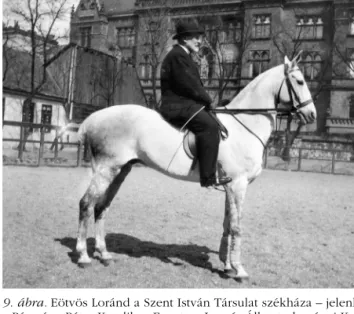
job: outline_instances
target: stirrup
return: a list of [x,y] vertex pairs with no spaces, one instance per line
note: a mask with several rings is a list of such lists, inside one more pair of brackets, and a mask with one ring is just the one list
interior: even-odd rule
[[232,181],[232,178],[228,177],[223,177],[219,178],[216,178],[209,180],[200,185],[203,187],[214,187],[228,184],[229,183]]

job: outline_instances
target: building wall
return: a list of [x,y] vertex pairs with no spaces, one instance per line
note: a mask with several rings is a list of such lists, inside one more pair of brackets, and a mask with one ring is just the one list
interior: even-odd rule
[[354,93],[353,91],[349,91],[333,90],[335,91],[331,91],[331,100],[332,104],[336,104],[335,106],[331,106],[331,110],[330,114],[332,117],[343,118],[347,118],[349,115],[351,97],[352,97]]
[[[42,105],[48,105],[52,106],[52,113],[51,124],[59,126],[65,126],[67,122],[66,121],[65,111],[62,103],[35,98],[33,102],[35,102],[33,123],[41,124],[42,112]],[[3,98],[5,101],[5,108],[4,117],[3,117],[5,121],[13,121],[22,122],[23,104],[25,97],[14,94],[4,93]],[[3,139],[20,139],[20,128],[15,126],[11,126],[5,125],[2,129]],[[52,141],[56,136],[55,130],[51,130],[51,132],[45,134],[45,141]],[[32,135],[30,135],[29,140],[40,140],[40,134],[39,129],[35,129]],[[18,146],[18,142],[3,142],[3,147],[14,148]],[[39,147],[39,144],[29,144],[29,146],[33,145],[33,147]]]
[[[242,17],[244,30],[252,26],[252,18],[256,15],[269,14],[271,18],[271,34],[270,38],[257,39],[245,36],[243,44],[247,41],[247,47],[242,59],[241,70],[239,81],[229,85],[224,94],[224,98],[232,98],[237,91],[250,81],[251,68],[250,51],[255,50],[269,50],[271,56],[267,67],[272,67],[284,62],[284,55],[292,56],[296,50],[304,50],[303,55],[318,53],[321,58],[321,75],[315,79],[307,79],[308,84],[316,100],[315,104],[318,112],[317,124],[302,129],[306,131],[316,131],[323,134],[326,130],[326,122],[329,116],[338,114],[349,119],[348,112],[342,109],[348,107],[347,94],[354,91],[354,81],[346,79],[345,83],[347,87],[346,91],[340,93],[340,85],[336,84],[332,79],[334,64],[338,62],[333,55],[333,41],[337,40],[341,47],[354,48],[354,36],[348,36],[348,16],[354,12],[354,1],[320,1],[304,0],[294,1],[288,0],[284,1],[276,0],[260,1],[244,0],[227,2],[220,5],[216,2],[206,4],[202,1],[194,0],[188,1],[189,5],[185,5],[181,2],[171,0],[172,8],[168,14],[170,21],[170,30],[174,28],[173,21],[178,18],[189,18],[205,16],[209,14],[216,16],[228,14]],[[122,12],[116,12],[106,15],[108,24],[106,40],[111,46],[114,41],[118,41],[117,28],[136,26],[136,44],[132,47],[121,47],[120,52],[125,56],[132,56],[138,68],[142,61],[143,49],[139,34],[142,20],[147,11],[143,9],[144,1],[135,1],[139,4],[134,12],[127,15]],[[296,40],[296,25],[300,16],[310,17],[319,16],[323,22],[323,37],[318,39],[304,39]],[[288,41],[286,49],[280,52],[274,41],[274,35],[283,32],[283,39]],[[205,85],[213,98],[217,99],[217,82],[213,81],[212,83],[205,81]],[[148,97],[152,94],[152,80],[142,78],[141,82]],[[72,29],[90,23],[86,20],[80,21],[76,19],[72,25]],[[176,42],[169,40],[167,50]],[[337,67],[342,67],[344,72],[347,72],[347,67],[342,64]],[[161,59],[165,56],[161,54]],[[92,47],[98,49],[101,47]]]

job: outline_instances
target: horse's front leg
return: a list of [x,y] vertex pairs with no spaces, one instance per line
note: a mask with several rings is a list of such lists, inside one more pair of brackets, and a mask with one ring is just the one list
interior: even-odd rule
[[219,251],[219,259],[224,263],[225,267],[225,273],[228,274],[233,271],[232,270],[230,258],[230,246],[231,242],[230,229],[230,205],[229,198],[225,196],[225,209],[223,225],[223,233],[220,244]]
[[226,197],[225,208],[224,231],[221,243],[220,249],[225,248],[225,253],[222,254],[225,261],[225,272],[230,275],[233,269],[236,273],[234,277],[241,279],[248,278],[248,275],[244,269],[241,262],[241,226],[242,208],[248,183],[248,180],[237,180],[226,186]]

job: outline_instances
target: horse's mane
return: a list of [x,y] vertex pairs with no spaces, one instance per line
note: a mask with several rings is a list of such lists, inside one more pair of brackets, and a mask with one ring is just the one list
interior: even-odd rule
[[262,82],[264,78],[273,72],[280,69],[280,67],[283,67],[283,65],[279,65],[275,67],[273,67],[264,72],[260,74],[245,86],[231,101],[229,105],[232,107],[240,107],[245,98],[250,97],[251,94],[252,96],[252,91],[256,89],[258,85]]

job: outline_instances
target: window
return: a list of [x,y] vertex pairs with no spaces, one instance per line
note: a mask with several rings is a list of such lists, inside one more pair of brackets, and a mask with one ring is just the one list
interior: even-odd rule
[[134,28],[117,28],[117,38],[118,46],[121,48],[130,48],[134,47],[135,43],[135,32]]
[[236,43],[241,41],[242,29],[242,24],[238,21],[224,21],[222,25],[220,26],[210,25],[206,25],[205,28],[206,39],[211,43],[215,45],[215,43],[223,44],[232,43]]
[[354,12],[351,12],[350,16],[349,25],[349,33],[350,35],[354,35]]
[[319,75],[321,71],[322,64],[322,60],[320,54],[317,52],[309,52],[305,54],[304,53],[304,58],[303,58],[301,67],[303,68],[303,72],[307,80],[315,80]]
[[229,78],[235,78],[237,75],[238,66],[237,62],[225,62],[221,64],[224,72],[224,78],[228,79]]
[[156,107],[156,103],[154,99],[154,96],[152,95],[148,95],[147,98],[148,108],[154,108]]
[[350,99],[349,114],[349,118],[354,119],[354,94],[352,95],[351,95]]
[[354,79],[354,49],[349,49],[347,50],[348,58],[348,71],[349,77]]
[[306,17],[297,17],[296,32],[296,38],[297,40],[302,39],[322,39],[323,37],[323,22],[321,17],[315,17],[308,16]]
[[199,71],[200,75],[203,80],[209,80],[209,84],[211,81],[211,79],[215,77],[215,71],[214,66],[215,68],[215,63],[214,56],[212,52],[209,48],[204,46],[200,49],[199,54],[199,58],[196,58],[197,63],[199,67]]
[[91,27],[80,28],[81,38],[81,46],[86,47],[91,47]]
[[33,123],[34,121],[34,113],[35,103],[31,102],[30,104],[26,99],[23,105],[22,120],[24,122],[29,122]]
[[150,60],[150,56],[146,54],[146,55],[143,56],[143,62],[141,62],[139,66],[140,66],[140,78],[143,79],[147,80],[152,78],[152,68]]
[[[41,118],[41,122],[42,124],[46,124],[51,125],[52,115],[52,106],[50,105],[42,105]],[[50,128],[46,128],[44,129],[45,133],[50,133],[51,131],[51,129]]]
[[255,77],[261,73],[268,69],[268,67],[270,59],[270,55],[268,50],[260,51],[256,50],[258,51],[250,51],[250,60],[249,58],[250,65],[250,77]]
[[254,15],[253,18],[252,37],[255,38],[269,38],[270,36],[271,24],[270,15]]
[[6,120],[5,119],[5,113],[6,99],[5,97],[2,97],[2,121]]

